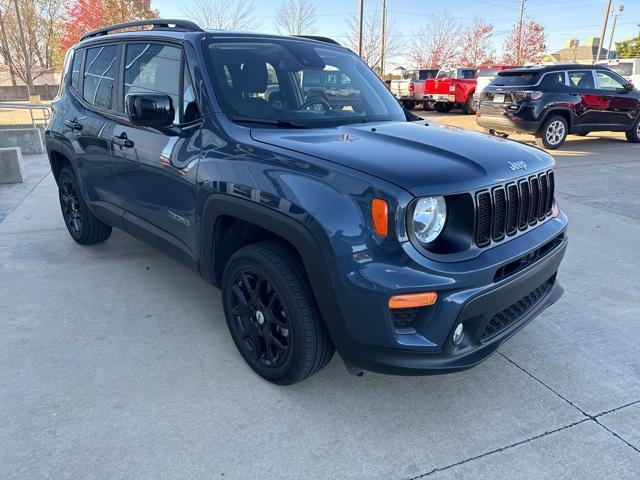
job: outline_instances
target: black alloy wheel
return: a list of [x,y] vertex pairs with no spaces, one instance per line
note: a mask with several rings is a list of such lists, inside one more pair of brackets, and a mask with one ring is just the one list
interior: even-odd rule
[[291,344],[291,326],[288,321],[287,314],[280,295],[265,275],[255,269],[247,268],[236,273],[232,281],[233,297],[231,303],[231,310],[238,334],[245,348],[252,356],[255,361],[265,366],[275,368],[282,366],[288,358]]
[[70,233],[75,238],[80,238],[82,234],[82,208],[80,203],[79,196],[70,178],[66,177],[61,180],[59,188],[60,201],[61,205],[62,213]]

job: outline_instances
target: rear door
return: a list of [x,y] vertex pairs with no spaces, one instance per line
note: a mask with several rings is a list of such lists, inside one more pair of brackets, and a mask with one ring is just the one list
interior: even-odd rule
[[186,66],[181,45],[151,42],[131,42],[124,46],[122,67],[121,104],[128,94],[160,93],[171,96],[176,113],[173,132],[124,124],[118,126],[113,134],[121,139],[115,150],[117,170],[116,183],[125,212],[125,225],[129,232],[189,263],[196,253],[195,192],[196,171],[200,155],[200,115],[189,70]]
[[568,90],[571,96],[575,97],[574,107],[575,115],[575,127],[592,130],[598,129],[604,122],[607,105],[607,100],[596,87],[594,71],[590,70],[568,70],[569,83]]
[[604,113],[602,112],[601,119],[604,124],[613,126],[613,128],[622,128],[627,129],[632,126],[638,113],[638,100],[630,92],[625,90],[627,82],[621,77],[613,72],[605,70],[596,71],[597,88],[606,105]]
[[83,188],[95,213],[115,226],[121,226],[121,211],[115,207],[117,200],[112,163],[112,146],[113,132],[116,126],[113,117],[118,114],[116,95],[118,76],[118,69],[121,46],[115,42],[83,49],[82,75],[75,76],[75,70],[78,66],[75,60],[72,69],[72,89],[79,102],[79,108],[65,123],[72,133],[74,149],[77,157],[77,165]]

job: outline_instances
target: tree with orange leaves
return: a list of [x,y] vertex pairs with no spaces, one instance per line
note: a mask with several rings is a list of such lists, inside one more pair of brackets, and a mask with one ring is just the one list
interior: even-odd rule
[[158,11],[151,9],[150,0],[75,0],[67,7],[67,16],[64,27],[64,33],[62,39],[62,47],[66,50],[79,41],[82,35],[89,31],[101,28],[113,24],[138,20],[158,18]]

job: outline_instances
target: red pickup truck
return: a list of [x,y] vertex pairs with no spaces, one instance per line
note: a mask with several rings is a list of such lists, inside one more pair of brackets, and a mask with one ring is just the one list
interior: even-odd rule
[[447,112],[454,108],[461,108],[466,114],[474,114],[475,110],[473,104],[473,95],[476,89],[476,69],[472,68],[442,68],[437,73],[436,78],[432,79],[426,80],[424,98],[435,103],[435,109],[439,112]]

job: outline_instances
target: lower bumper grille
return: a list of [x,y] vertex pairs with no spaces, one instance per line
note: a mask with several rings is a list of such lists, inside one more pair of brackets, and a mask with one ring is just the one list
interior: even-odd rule
[[492,317],[486,325],[481,338],[482,341],[486,341],[500,333],[513,324],[529,312],[532,308],[536,306],[545,295],[550,291],[555,281],[555,275],[549,279],[533,291],[510,306],[499,312]]

